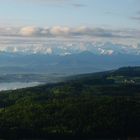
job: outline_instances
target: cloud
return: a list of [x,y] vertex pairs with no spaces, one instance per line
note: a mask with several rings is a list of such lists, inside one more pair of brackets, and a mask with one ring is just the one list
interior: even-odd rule
[[138,11],[135,16],[132,16],[131,19],[140,21],[140,11]]
[[37,36],[35,35],[39,36],[42,35],[41,31],[42,33],[42,29],[37,27],[33,27],[31,26],[29,27],[24,27],[20,29],[19,34],[25,36]]
[[103,37],[123,37],[123,36],[116,32],[115,34],[115,31],[107,30],[100,28],[91,28],[84,26],[72,28],[68,27],[56,26],[48,28],[46,28],[48,29],[36,27],[24,27],[20,29],[19,34],[19,35],[24,36],[35,36],[42,37],[40,36],[53,37],[78,37],[82,36]]
[[140,16],[134,16],[132,17],[131,18],[131,19],[140,21]]
[[10,27],[0,27],[0,36],[16,36],[17,35],[19,31],[18,28]]
[[140,15],[140,11],[139,11],[136,13]]
[[140,49],[139,40],[127,39],[121,38],[123,39],[109,38],[93,38],[95,37],[88,38],[84,37],[78,38],[58,38],[56,37],[52,38],[42,37],[44,38],[38,37],[27,36],[9,37],[2,37],[4,36],[0,37],[0,51],[9,52],[31,53],[37,53],[50,54],[54,54],[59,55],[57,54],[63,55],[77,53],[84,51],[90,51],[96,53],[108,55],[119,53],[139,54],[140,54]]
[[55,26],[51,28],[50,29],[50,34],[55,35],[53,36],[58,36],[56,35],[61,36],[69,35],[71,30],[69,27],[65,27]]
[[0,30],[0,36],[7,36],[12,37],[10,36],[25,37],[38,37],[55,38],[59,37],[68,38],[80,38],[84,37],[95,38],[113,38],[128,39],[133,38],[137,39],[140,38],[140,30],[124,29],[117,29],[115,30],[111,29],[99,28],[95,28],[84,26],[75,27],[59,26],[48,27],[44,28],[31,26],[15,28],[10,27],[10,28],[1,27]]
[[[83,8],[87,6],[87,5],[77,0],[28,0],[28,3],[35,4],[40,4],[52,6],[56,6],[62,8],[63,6],[67,6],[77,8]],[[19,2],[22,3],[27,3],[27,0],[16,0],[18,4]]]
[[88,5],[78,3],[75,3],[71,5],[75,7],[78,8],[86,7]]

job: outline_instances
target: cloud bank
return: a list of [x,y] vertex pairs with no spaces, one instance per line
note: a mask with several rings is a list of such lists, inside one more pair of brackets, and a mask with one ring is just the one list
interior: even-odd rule
[[140,38],[140,30],[128,29],[120,29],[116,30],[110,29],[98,28],[94,28],[83,26],[75,27],[57,26],[43,28],[39,27],[29,26],[25,26],[27,27],[13,28],[7,28],[1,27],[0,30],[0,36],[11,36],[28,37],[47,37],[45,38],[54,37],[54,38],[61,37],[65,38],[84,37],[88,37],[107,38],[137,38],[135,39]]
[[32,26],[26,26],[24,27],[0,27],[0,51],[9,52],[33,53],[57,54],[63,55],[75,53],[83,51],[89,51],[97,53],[111,55],[117,52],[121,53],[140,54],[140,48],[139,43],[140,45],[139,37],[140,39],[140,30],[130,29],[119,29],[117,30],[101,28],[93,28],[84,26],[74,27],[61,26],[45,27],[44,28]]

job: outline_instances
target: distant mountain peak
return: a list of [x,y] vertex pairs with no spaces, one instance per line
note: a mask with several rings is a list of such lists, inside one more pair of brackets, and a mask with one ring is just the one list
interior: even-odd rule
[[87,51],[83,51],[79,54],[88,55],[92,55],[94,54],[90,51],[86,50]]

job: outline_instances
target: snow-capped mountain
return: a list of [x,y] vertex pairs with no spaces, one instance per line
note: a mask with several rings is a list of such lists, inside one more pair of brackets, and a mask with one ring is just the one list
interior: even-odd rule
[[80,40],[76,39],[72,40],[73,39],[68,40],[62,39],[53,39],[35,38],[0,38],[0,51],[3,52],[17,53],[34,54],[40,53],[41,54],[60,55],[68,55],[73,54],[80,53],[84,51],[89,51],[95,54],[111,55],[114,54],[131,54],[136,55],[140,54],[140,46],[138,43],[131,45],[119,43],[107,42],[102,41],[86,40]]
[[84,51],[80,53],[71,54],[67,55],[58,55],[42,54],[38,53],[34,54],[18,53],[7,53],[1,52],[0,55],[0,73],[47,73],[76,74],[94,72],[118,68],[124,66],[136,66],[140,65],[140,55],[120,54],[105,55],[99,54],[94,54],[88,51]]

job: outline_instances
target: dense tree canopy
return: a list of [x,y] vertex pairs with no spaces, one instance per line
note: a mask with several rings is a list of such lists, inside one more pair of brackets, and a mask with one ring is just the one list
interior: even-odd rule
[[[51,84],[36,87],[32,88],[23,89],[12,91],[0,92],[0,137],[3,138],[57,138],[71,138],[76,137],[89,139],[92,138],[117,138],[140,137],[140,132],[139,134],[140,126],[140,83],[122,83],[122,80],[119,84],[115,82],[116,72],[112,79],[113,74],[109,72],[109,74],[102,74],[90,75],[82,76],[74,80],[69,80],[63,83]],[[129,77],[128,76],[123,78],[125,79]],[[131,76],[131,78],[137,78],[132,76]]]

